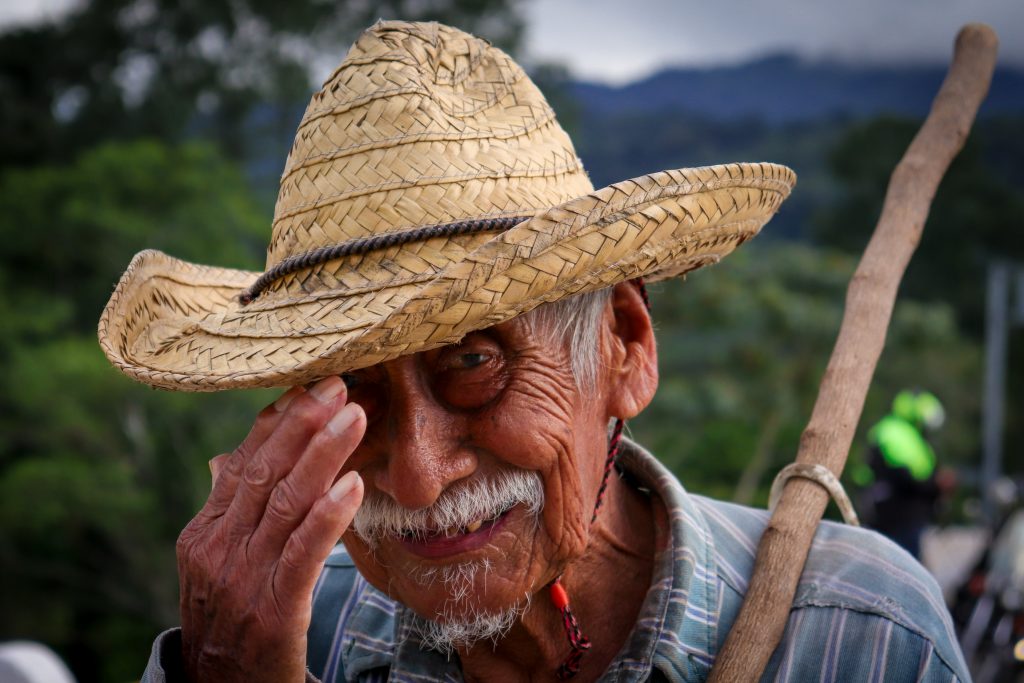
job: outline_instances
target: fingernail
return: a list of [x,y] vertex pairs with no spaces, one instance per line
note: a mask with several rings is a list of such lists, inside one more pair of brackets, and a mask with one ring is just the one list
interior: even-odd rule
[[346,431],[350,427],[357,417],[360,409],[357,403],[349,403],[341,410],[333,416],[327,424],[327,428],[332,434],[339,435]]
[[333,485],[328,493],[332,501],[339,502],[349,496],[361,481],[359,474],[355,471],[351,471],[346,474]]
[[277,399],[274,404],[274,407],[277,412],[283,412],[296,396],[304,390],[300,387],[293,387]]
[[222,468],[222,463],[225,457],[224,455],[219,455],[210,460],[208,463],[211,475],[211,485],[215,484],[220,472]]
[[330,376],[320,381],[309,390],[309,393],[320,402],[325,403],[329,402],[342,392],[345,388],[345,383],[339,376]]

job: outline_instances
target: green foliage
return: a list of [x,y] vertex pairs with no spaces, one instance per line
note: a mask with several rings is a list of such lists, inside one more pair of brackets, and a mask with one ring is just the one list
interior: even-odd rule
[[268,218],[253,200],[244,177],[209,145],[192,143],[173,148],[155,141],[139,141],[128,144],[107,144],[88,151],[71,164],[7,170],[0,175],[0,232],[6,236],[2,248],[6,286],[30,296],[45,292],[51,304],[67,309],[69,319],[61,322],[80,330],[92,329],[119,273],[134,253],[147,245],[189,260],[208,261],[212,258],[226,266],[262,268],[261,255],[268,232]]
[[0,366],[7,388],[0,400],[0,420],[5,438],[0,449],[0,581],[5,618],[0,626],[0,638],[36,638],[59,648],[81,680],[130,680],[141,672],[153,634],[178,620],[173,546],[178,532],[201,504],[210,481],[206,460],[238,443],[256,411],[271,398],[263,392],[195,396],[153,391],[129,381],[111,368],[97,346],[94,325],[116,277],[137,250],[152,245],[191,259],[257,268],[270,225],[238,171],[207,145],[172,147],[145,140],[129,144],[110,144],[91,150],[72,163],[6,171],[0,188],[2,283],[7,291],[0,308],[6,324],[0,343]]
[[[960,331],[980,342],[984,335],[986,270],[991,259],[1004,259],[1024,263],[1024,232],[1019,228],[1024,211],[1024,179],[1018,167],[1023,118],[1010,116],[979,122],[963,151],[954,160],[935,197],[918,250],[909,265],[900,292],[905,301],[940,302],[949,308]],[[878,119],[853,127],[831,153],[830,165],[843,190],[837,201],[819,213],[815,222],[816,234],[823,243],[856,253],[862,250],[879,215],[889,175],[918,128],[918,122],[898,119]],[[1005,471],[1014,473],[1024,467],[1024,452],[1008,446],[1024,440],[1024,364],[1021,357],[1020,330],[1010,339],[1005,430]],[[960,390],[976,396],[981,390],[981,374],[970,384],[964,384]],[[930,338],[905,341],[926,349]],[[957,367],[963,360],[954,355],[947,362]],[[974,441],[974,452],[980,452],[980,442]],[[923,379],[918,384],[928,387]]]
[[[985,270],[991,257],[1024,260],[1024,232],[1014,228],[1024,214],[1024,192],[1012,186],[1008,178],[992,171],[986,161],[986,150],[995,144],[984,122],[950,167],[935,197],[920,245],[907,271],[900,293],[920,301],[943,301],[952,305],[964,330],[980,339],[984,317]],[[882,118],[853,127],[831,153],[830,167],[844,189],[839,199],[816,217],[816,234],[823,243],[855,253],[862,251],[879,215],[889,177],[920,125],[917,121]],[[1012,140],[1016,138],[999,131],[1005,124],[998,120],[992,124],[992,131],[1002,136],[998,140]]]
[[[46,160],[73,158],[80,150],[112,138],[129,139],[145,135],[174,140],[199,132],[217,141],[232,158],[242,158],[256,136],[283,132],[289,138],[296,119],[284,109],[305,101],[312,89],[311,68],[326,58],[333,67],[360,31],[380,18],[442,21],[476,33],[509,50],[517,46],[522,29],[517,0],[391,0],[384,2],[297,0],[205,0],[199,3],[170,0],[93,0],[79,3],[62,21],[0,34],[0,163],[24,165]],[[266,115],[268,106],[276,106],[280,113]]]
[[[658,331],[661,384],[654,402],[631,426],[638,439],[653,449],[690,490],[714,496],[764,504],[771,475],[794,457],[841,321],[845,291],[856,262],[840,252],[785,242],[746,245],[719,265],[693,273],[682,286],[676,282],[652,286],[652,305]],[[896,307],[889,336],[854,445],[854,453],[862,449],[867,428],[887,411],[893,395],[905,386],[926,386],[942,398],[951,417],[936,446],[944,464],[967,463],[974,455],[977,433],[976,381],[980,356],[977,344],[959,333],[949,306],[901,301]]]
[[59,650],[81,682],[137,680],[155,634],[178,621],[174,543],[181,528],[202,504],[209,486],[208,459],[238,444],[257,411],[273,397],[268,391],[188,396],[150,390],[123,377],[104,359],[94,336],[98,317],[119,275],[137,250],[154,247],[186,260],[261,270],[269,230],[271,193],[256,195],[251,182],[278,173],[302,105],[315,87],[309,74],[339,59],[359,32],[378,18],[437,19],[476,33],[514,50],[522,28],[517,0],[396,0],[385,3],[251,0],[90,0],[78,3],[62,21],[0,34],[0,251],[0,308],[5,334],[0,337],[0,370],[6,379],[0,405],[0,553],[0,639],[36,638]]
[[[59,649],[81,682],[136,680],[155,634],[178,621],[174,539],[207,496],[209,458],[238,444],[255,413],[273,397],[270,393],[175,394],[150,390],[121,377],[104,359],[95,340],[95,323],[117,277],[137,250],[153,247],[196,262],[260,270],[269,229],[269,196],[254,194],[251,178],[279,168],[295,125],[297,108],[311,91],[310,64],[328,54],[333,64],[359,31],[378,17],[431,18],[460,26],[514,51],[522,30],[518,0],[396,0],[386,3],[253,0],[93,0],[79,4],[63,22],[0,34],[0,310],[0,370],[6,379],[0,403],[0,638],[37,638]],[[665,168],[761,158],[792,164],[800,173],[800,187],[765,234],[803,235],[807,216],[816,215],[825,249],[762,239],[686,282],[652,286],[663,380],[654,404],[630,426],[695,491],[763,503],[770,473],[793,456],[835,336],[854,259],[832,247],[860,249],[879,210],[884,182],[911,132],[909,123],[877,122],[848,133],[846,121],[830,120],[777,128],[758,121],[718,123],[669,112],[640,113],[600,122],[588,121],[568,95],[566,72],[549,64],[536,77],[569,128],[598,185]],[[860,449],[866,428],[884,414],[896,389],[925,386],[944,400],[950,419],[936,446],[944,463],[968,462],[976,455],[979,370],[977,276],[988,253],[1018,254],[1020,205],[1019,118],[991,121],[944,185],[894,320],[854,447]],[[838,145],[829,169],[824,151]]]

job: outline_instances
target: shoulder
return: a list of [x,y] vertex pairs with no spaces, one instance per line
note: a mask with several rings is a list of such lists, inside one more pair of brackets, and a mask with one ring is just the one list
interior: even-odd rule
[[[773,659],[775,672],[791,671],[781,679],[794,675],[792,668],[812,667],[814,673],[827,675],[827,666],[837,667],[847,680],[903,679],[892,673],[906,670],[907,676],[941,680],[969,680],[942,595],[933,577],[913,558],[893,542],[872,531],[824,521],[818,529],[796,591],[784,639]],[[723,642],[740,606],[753,570],[756,547],[768,519],[768,512],[694,496],[711,532],[718,575],[724,585],[721,609],[721,638]],[[848,677],[853,668],[859,675]]]
[[307,663],[310,670],[324,682],[351,680],[356,673],[391,666],[394,650],[394,629],[396,605],[391,599],[371,586],[359,573],[343,545],[339,544],[330,554],[314,590],[312,619],[308,635],[308,650]]

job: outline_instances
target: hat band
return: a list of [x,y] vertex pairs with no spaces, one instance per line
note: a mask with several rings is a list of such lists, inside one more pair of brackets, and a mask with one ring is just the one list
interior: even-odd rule
[[480,232],[503,232],[526,220],[529,216],[503,217],[474,219],[442,224],[428,225],[405,231],[382,234],[350,240],[339,244],[321,247],[285,259],[264,273],[238,297],[239,303],[244,306],[252,302],[274,281],[286,275],[342,257],[360,255],[377,250],[438,237],[448,237]]

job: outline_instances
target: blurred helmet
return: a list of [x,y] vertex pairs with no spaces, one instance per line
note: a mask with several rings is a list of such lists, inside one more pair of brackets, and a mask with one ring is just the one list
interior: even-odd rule
[[930,430],[936,430],[944,424],[945,418],[945,411],[939,399],[933,394],[927,391],[905,390],[898,393],[893,402],[893,414],[915,425]]

